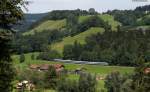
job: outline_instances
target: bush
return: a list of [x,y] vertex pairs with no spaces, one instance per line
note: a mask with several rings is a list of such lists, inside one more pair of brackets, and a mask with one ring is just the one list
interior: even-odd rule
[[61,56],[58,52],[54,50],[51,50],[47,52],[41,52],[37,58],[37,59],[48,60],[49,60],[49,61],[54,59],[61,58]]
[[19,81],[26,80],[30,81],[35,85],[36,85],[37,88],[44,88],[45,85],[44,80],[44,72],[35,71],[29,70],[25,70],[20,72],[19,71],[17,78]]
[[79,80],[77,81],[72,80],[68,80],[65,78],[60,80],[57,85],[57,91],[60,92],[96,92],[96,80],[95,76],[92,76],[91,74],[83,73],[85,74],[81,74]]
[[59,81],[58,84],[57,88],[57,92],[79,92],[78,88],[78,84],[77,81],[67,80],[68,79],[63,79]]
[[58,76],[56,72],[56,69],[52,66],[50,66],[48,70],[45,74],[44,79],[45,84],[45,88],[49,88],[54,89],[56,88]]
[[35,55],[33,53],[31,56],[32,61],[33,60],[35,60]]
[[122,86],[123,84],[126,80],[126,78],[118,72],[113,72],[107,76],[105,82],[105,88],[107,88],[108,92],[122,92]]
[[90,74],[85,73],[84,75],[84,73],[80,75],[79,82],[79,92],[96,92],[96,84],[97,84],[95,76],[93,76]]

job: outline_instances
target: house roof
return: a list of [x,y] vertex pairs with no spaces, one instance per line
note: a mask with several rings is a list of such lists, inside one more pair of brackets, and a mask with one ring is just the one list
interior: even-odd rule
[[[30,65],[31,70],[32,69],[36,69],[47,70],[49,69],[49,66],[51,66],[50,64],[37,65],[36,64],[34,65]],[[52,66],[56,69],[58,69],[64,67],[64,65],[60,64],[55,64],[53,65]]]
[[64,65],[60,64],[59,64],[52,65],[56,68],[54,69],[58,69],[64,67]]
[[36,64],[34,64],[30,65],[31,70],[32,69],[36,69],[41,67],[40,66]]
[[41,70],[48,70],[50,65],[46,64],[42,65],[40,67]]

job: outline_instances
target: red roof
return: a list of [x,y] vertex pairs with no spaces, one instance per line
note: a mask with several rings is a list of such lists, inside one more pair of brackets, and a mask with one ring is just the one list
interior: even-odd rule
[[[47,64],[39,65],[33,64],[35,65],[30,65],[31,70],[32,69],[36,69],[47,70],[49,69],[49,65],[50,67],[51,65]],[[55,64],[53,65],[52,66],[56,69],[58,69],[64,67],[64,65],[60,64]]]
[[52,65],[56,68],[54,69],[58,69],[64,67],[64,65],[60,64],[59,64]]
[[41,67],[40,66],[36,64],[34,64],[30,65],[31,70],[32,69],[36,69]]

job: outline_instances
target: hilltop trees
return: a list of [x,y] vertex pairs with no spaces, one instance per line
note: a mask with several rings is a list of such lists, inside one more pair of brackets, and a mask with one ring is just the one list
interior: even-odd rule
[[94,8],[90,8],[89,11],[90,14],[93,15],[98,14],[95,10]]
[[0,3],[0,52],[1,50],[0,59],[0,91],[3,92],[11,92],[12,90],[12,83],[14,76],[14,70],[12,66],[12,63],[10,55],[12,50],[11,51],[11,46],[10,42],[12,38],[12,32],[10,30],[13,24],[15,24],[20,20],[23,18],[23,13],[21,9],[22,8],[20,7],[25,5],[25,1],[21,0],[1,0]]

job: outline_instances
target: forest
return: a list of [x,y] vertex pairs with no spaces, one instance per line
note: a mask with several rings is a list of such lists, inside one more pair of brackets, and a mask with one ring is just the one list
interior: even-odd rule
[[[53,10],[53,11],[41,14],[34,14],[33,13],[34,17],[29,14],[25,15],[23,12],[22,7],[26,8],[24,7],[29,3],[22,0],[16,0],[15,2],[12,0],[2,0],[0,3],[0,51],[1,51],[0,58],[0,92],[150,92],[150,41],[150,5],[140,6],[132,10],[109,10],[106,12],[100,13],[93,8],[86,10],[77,9],[75,10]],[[24,18],[30,20],[27,22],[23,21]],[[23,23],[22,28],[16,27]],[[105,63],[105,65],[99,64],[97,63]]]

